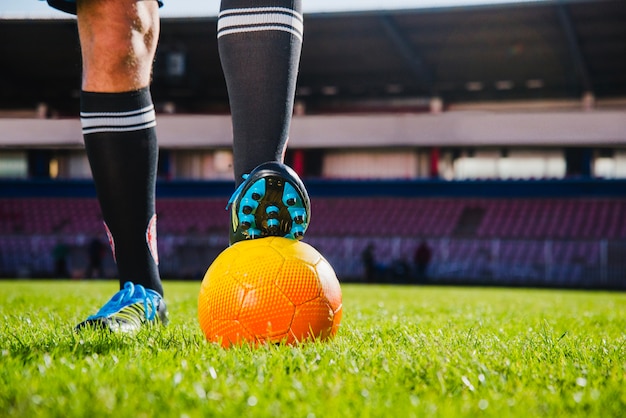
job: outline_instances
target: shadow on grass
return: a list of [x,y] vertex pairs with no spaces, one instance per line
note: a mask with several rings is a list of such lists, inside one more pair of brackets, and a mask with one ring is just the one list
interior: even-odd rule
[[155,328],[145,329],[134,335],[130,335],[95,329],[86,329],[76,332],[72,329],[65,329],[59,332],[44,330],[37,332],[20,332],[21,330],[8,329],[8,325],[3,331],[3,338],[1,349],[4,355],[9,355],[27,362],[31,359],[40,357],[45,354],[71,356],[78,358],[89,356],[94,354],[105,355],[109,353],[132,352],[136,351],[143,354],[168,350],[179,350],[183,352],[192,349],[197,349],[206,343],[203,336],[198,332],[182,329],[181,327]]

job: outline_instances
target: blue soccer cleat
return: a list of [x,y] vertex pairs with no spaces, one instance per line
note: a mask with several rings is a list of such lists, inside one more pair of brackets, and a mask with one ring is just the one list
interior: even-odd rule
[[166,305],[161,295],[153,290],[146,289],[142,286],[127,282],[122,289],[115,294],[95,315],[91,315],[87,319],[76,326],[77,331],[83,328],[106,329],[112,332],[119,332],[132,334],[137,332],[144,326],[160,324],[166,325],[168,321]]
[[296,173],[286,165],[276,162],[268,162],[260,165],[249,174],[244,176],[244,182],[239,186],[230,199],[226,209],[231,209],[230,245],[243,240],[272,236],[286,237],[298,240],[302,239],[310,221],[310,200],[304,185]]

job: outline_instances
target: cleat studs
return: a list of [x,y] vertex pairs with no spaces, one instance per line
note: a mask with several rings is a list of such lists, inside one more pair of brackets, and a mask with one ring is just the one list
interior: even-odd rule
[[297,199],[296,198],[292,196],[288,196],[285,201],[285,203],[289,206],[293,206],[297,203]]
[[305,229],[303,226],[297,225],[298,226],[294,226],[291,231],[294,238],[298,240],[302,239],[304,235]]
[[255,212],[259,204],[259,203],[249,198],[243,198],[240,204],[240,213],[242,213],[245,215],[249,215]]
[[266,208],[266,214],[267,214],[269,219],[274,219],[278,217],[279,213],[279,209],[277,206],[271,205]]
[[254,222],[254,216],[252,215],[243,215],[245,216],[240,216],[240,221],[241,227],[243,230],[247,230],[251,228]]
[[304,209],[294,209],[290,211],[290,212],[292,216],[292,220],[297,224],[301,224],[305,223],[306,213]]
[[238,224],[235,230],[231,232],[231,241],[235,242],[242,239],[254,239],[269,236],[282,236],[296,240],[302,240],[309,223],[309,204],[306,192],[299,183],[297,185],[281,177],[280,173],[275,174],[259,173],[253,177],[245,179],[229,202],[232,213],[234,225]]
[[283,202],[286,206],[291,207],[298,205],[302,205],[298,192],[290,183],[286,182],[284,188],[283,198]]
[[266,188],[266,183],[265,179],[260,179],[252,185],[246,194],[246,197],[256,202],[260,201],[264,197]]

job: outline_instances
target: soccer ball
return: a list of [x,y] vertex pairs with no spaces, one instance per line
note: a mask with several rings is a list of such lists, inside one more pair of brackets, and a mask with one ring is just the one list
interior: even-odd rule
[[201,285],[198,302],[198,314],[200,325],[207,339],[227,347],[233,344],[250,343],[254,345],[270,343],[281,343],[292,344],[313,339],[324,340],[334,336],[338,329],[342,314],[342,297],[340,285],[333,269],[326,259],[313,247],[303,242],[280,237],[267,237],[258,239],[241,241],[229,247],[218,256],[207,271]]

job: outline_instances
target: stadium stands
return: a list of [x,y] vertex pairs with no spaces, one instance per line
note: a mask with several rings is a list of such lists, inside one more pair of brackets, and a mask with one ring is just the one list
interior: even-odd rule
[[[458,198],[343,198],[326,197],[313,199],[312,223],[306,240],[319,249],[345,279],[355,279],[363,275],[360,254],[368,244],[373,243],[382,274],[380,280],[393,280],[393,266],[397,263],[411,264],[413,253],[420,239],[426,239],[434,252],[429,276],[441,281],[464,282],[474,280],[508,284],[569,286],[574,284],[592,287],[599,268],[605,263],[611,240],[626,240],[626,200],[617,198],[539,198],[533,199],[499,198],[464,199]],[[91,198],[13,198],[0,200],[0,275],[45,274],[53,269],[52,250],[60,240],[66,240],[73,249],[74,268],[80,270],[85,245],[92,236],[104,236],[97,200]],[[158,200],[160,250],[164,275],[196,277],[227,242],[227,225],[230,213],[225,210],[226,198],[164,198]],[[601,274],[605,281],[611,278]]]
[[[623,0],[564,0],[370,12],[315,13],[307,16],[307,46],[303,51],[287,162],[296,155],[313,201],[312,222],[306,239],[329,258],[342,280],[357,280],[364,274],[360,254],[372,242],[381,280],[397,281],[415,278],[402,272],[421,240],[426,239],[434,254],[427,274],[430,282],[626,288],[626,55],[624,51],[626,4]],[[79,119],[80,53],[74,19],[38,20],[2,20],[0,54],[5,58],[0,70],[0,277],[50,276],[54,268],[53,250],[60,242],[70,246],[70,273],[81,277],[88,243],[94,237],[106,238],[82,143]],[[159,121],[160,162],[157,201],[160,265],[164,277],[198,277],[227,242],[228,211],[223,209],[233,188],[229,163],[231,136],[227,91],[215,42],[217,17],[163,19],[152,88]],[[168,64],[172,57],[184,62],[184,74],[172,74]],[[115,275],[112,257],[105,260],[106,275]]]
[[[314,200],[312,209],[314,218],[308,236],[422,237],[435,238],[464,236],[457,228],[465,209],[479,209],[483,214],[474,226],[473,238],[550,239],[626,239],[626,199],[451,199],[409,198],[319,198]],[[0,203],[0,234],[22,233],[33,234],[102,234],[102,222],[97,200],[88,198],[27,198],[23,199],[3,199]],[[157,201],[160,234],[187,235],[224,234],[229,217],[225,198],[202,198],[184,199],[166,198]]]

